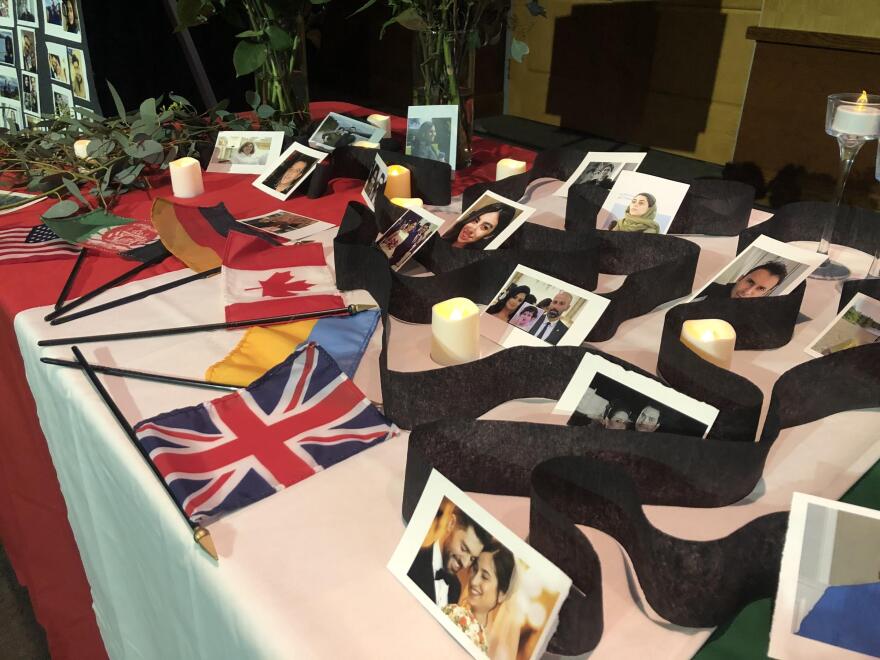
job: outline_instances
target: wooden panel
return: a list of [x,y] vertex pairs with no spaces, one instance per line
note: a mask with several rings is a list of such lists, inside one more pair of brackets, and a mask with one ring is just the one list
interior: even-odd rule
[[874,36],[880,34],[880,3],[875,0],[765,0],[760,23],[761,27],[790,29],[851,35]]
[[757,41],[838,50],[846,50],[871,53],[880,53],[880,39],[871,37],[864,37],[787,29],[767,28],[752,26],[746,32],[746,37]]

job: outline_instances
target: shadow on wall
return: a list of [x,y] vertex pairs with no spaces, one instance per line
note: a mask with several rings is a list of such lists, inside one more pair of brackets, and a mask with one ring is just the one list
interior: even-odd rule
[[670,149],[693,150],[699,134],[705,130],[726,19],[721,12],[721,0],[706,0],[699,7],[671,7],[666,3],[654,0],[573,6],[571,15],[556,20],[546,112],[561,115],[561,126],[624,141]]

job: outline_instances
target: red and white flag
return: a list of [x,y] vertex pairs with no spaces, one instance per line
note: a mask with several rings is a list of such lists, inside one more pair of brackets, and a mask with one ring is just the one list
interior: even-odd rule
[[309,312],[344,307],[345,302],[336,287],[334,278],[326,263],[322,245],[317,243],[273,245],[260,237],[248,235],[235,231],[230,231],[227,238],[222,270],[226,302],[226,322]]

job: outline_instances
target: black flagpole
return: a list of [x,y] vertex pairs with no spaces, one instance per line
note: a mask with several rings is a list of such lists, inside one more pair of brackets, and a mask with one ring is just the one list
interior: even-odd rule
[[[125,377],[160,383],[227,391],[236,391],[242,387],[237,385],[176,376],[171,376],[133,370],[129,369],[90,364],[91,368],[95,372],[114,376]],[[41,363],[72,368],[81,368],[80,364],[74,361],[43,357]]]
[[145,451],[138,441],[135,432],[99,379],[91,365],[87,362],[80,350],[75,346],[70,347],[78,364],[130,440],[164,488],[175,505],[193,531],[194,539],[204,551],[217,561],[218,556],[209,531],[201,526],[191,521],[174,498],[164,478],[149,458]]
[[54,310],[57,311],[62,305],[66,299],[73,285],[77,275],[87,255],[87,249],[82,247],[76,259],[54,305]]
[[169,336],[207,331],[235,329],[264,325],[269,325],[330,316],[351,315],[376,307],[369,304],[356,304],[340,308],[297,314],[293,314],[232,322],[218,323],[170,328],[165,328],[98,335],[93,335],[43,340],[38,341],[38,345],[43,347],[76,344],[146,338]]

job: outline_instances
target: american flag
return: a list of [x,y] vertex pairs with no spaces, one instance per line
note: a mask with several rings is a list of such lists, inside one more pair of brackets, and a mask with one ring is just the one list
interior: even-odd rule
[[0,263],[9,262],[28,262],[46,260],[66,256],[76,255],[80,250],[79,246],[75,246],[62,239],[51,229],[45,225],[41,224],[33,227],[16,227],[0,229]]
[[396,429],[369,401],[320,346],[311,343],[301,345],[289,357],[247,388],[197,406],[176,410],[141,422],[135,428],[138,439],[187,516],[194,522],[229,513],[281,490],[387,439]]

